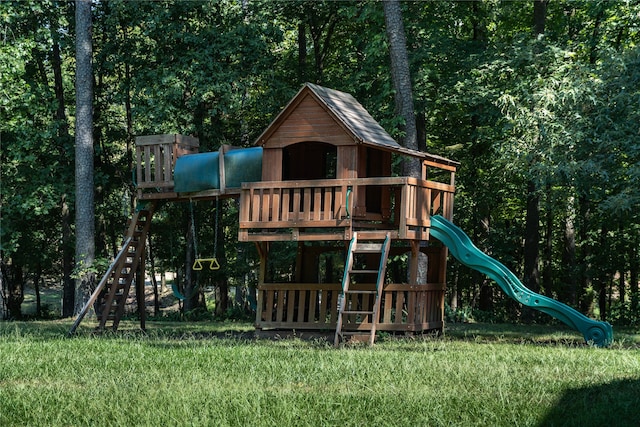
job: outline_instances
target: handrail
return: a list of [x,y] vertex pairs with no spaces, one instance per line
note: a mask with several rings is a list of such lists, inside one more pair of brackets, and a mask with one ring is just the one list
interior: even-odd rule
[[111,274],[119,263],[122,257],[126,255],[129,246],[133,239],[133,237],[128,237],[124,242],[122,248],[112,262],[96,288],[78,316],[78,317],[69,331],[67,336],[72,336],[90,308],[94,303],[102,290],[106,284],[107,280],[110,278]]
[[332,179],[307,180],[285,181],[265,181],[246,183],[242,183],[242,190],[266,188],[292,188],[315,187],[365,186],[399,186],[407,184],[420,186],[426,188],[440,190],[450,192],[455,192],[455,186],[453,185],[410,177],[372,177],[368,178]]

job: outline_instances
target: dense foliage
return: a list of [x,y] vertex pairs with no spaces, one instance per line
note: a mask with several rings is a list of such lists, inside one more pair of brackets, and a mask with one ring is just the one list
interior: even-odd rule
[[[482,1],[402,2],[421,148],[462,162],[457,178],[456,220],[482,249],[501,260],[537,290],[609,321],[638,324],[639,319],[640,215],[640,138],[638,134],[640,95],[640,4],[636,1],[619,2],[597,1],[514,2]],[[132,145],[135,135],[166,133],[196,134],[204,150],[215,150],[222,144],[249,145],[306,80],[351,93],[396,137],[402,124],[395,114],[382,6],[379,2],[229,0],[138,2],[112,0],[93,3],[96,256],[107,259],[114,255],[132,203]],[[66,1],[0,1],[0,131],[2,175],[2,292],[5,316],[19,317],[24,286],[58,286],[72,280],[73,217],[74,31],[74,3]],[[482,276],[451,262],[449,299],[452,309],[514,320],[523,314]],[[205,279],[222,288],[252,284],[254,247],[236,243],[237,207],[229,201],[220,207],[220,253],[226,256],[222,271]],[[188,206],[164,206],[151,243],[158,267],[179,272],[185,265]],[[214,217],[212,206],[202,203],[195,207],[200,250],[213,252]],[[284,275],[292,266],[284,257],[280,265]]]

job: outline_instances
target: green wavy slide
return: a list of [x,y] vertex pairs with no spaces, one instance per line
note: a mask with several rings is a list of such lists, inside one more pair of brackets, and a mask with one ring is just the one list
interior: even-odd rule
[[448,247],[452,255],[463,264],[488,276],[496,282],[510,297],[526,306],[531,307],[554,317],[582,333],[586,342],[601,347],[608,347],[613,341],[613,333],[612,326],[607,322],[593,320],[567,305],[548,297],[536,293],[525,287],[515,275],[501,263],[478,249],[461,229],[440,215],[431,216],[431,227],[430,234]]

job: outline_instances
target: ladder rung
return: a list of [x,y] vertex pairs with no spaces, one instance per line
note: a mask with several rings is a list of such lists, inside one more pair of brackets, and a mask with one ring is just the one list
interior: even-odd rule
[[382,250],[382,246],[384,246],[380,243],[360,243],[359,241],[354,249],[353,253],[380,253]]
[[343,293],[348,294],[364,294],[373,295],[377,294],[377,291],[373,290],[348,290]]
[[378,274],[378,270],[370,270],[366,269],[360,270],[352,270],[354,269],[348,271],[351,274],[357,273],[355,274]]

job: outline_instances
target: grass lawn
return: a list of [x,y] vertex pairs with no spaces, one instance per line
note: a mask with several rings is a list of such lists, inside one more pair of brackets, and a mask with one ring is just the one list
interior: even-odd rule
[[75,426],[82,425],[121,426],[143,425],[154,426],[451,426],[626,425],[639,426],[640,368],[640,332],[615,330],[616,343],[607,350],[582,345],[580,336],[562,328],[503,325],[451,325],[444,337],[397,338],[383,335],[373,349],[363,345],[335,349],[322,339],[254,339],[251,324],[234,324],[149,322],[147,336],[137,331],[134,323],[124,323],[118,333],[92,336],[90,320],[82,324],[77,337],[65,338],[72,321],[14,323],[0,321],[0,426]]

